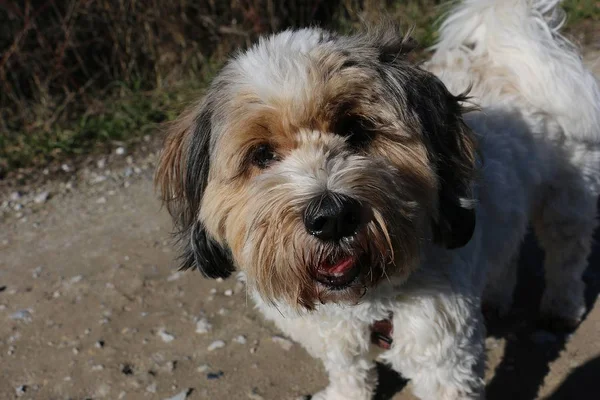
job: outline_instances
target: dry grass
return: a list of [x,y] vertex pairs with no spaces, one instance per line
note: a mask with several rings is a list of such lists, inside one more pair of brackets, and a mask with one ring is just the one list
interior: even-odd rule
[[[86,153],[111,140],[123,140],[150,131],[155,124],[173,116],[184,101],[201,89],[231,50],[249,45],[258,35],[286,28],[316,24],[344,31],[356,27],[361,20],[375,21],[384,14],[400,21],[405,27],[416,26],[415,35],[426,46],[435,39],[435,21],[442,11],[438,0],[140,0],[7,0],[0,3],[0,177],[10,169],[39,165],[74,154]],[[589,0],[567,0],[576,20],[594,20],[600,13],[596,2]]]

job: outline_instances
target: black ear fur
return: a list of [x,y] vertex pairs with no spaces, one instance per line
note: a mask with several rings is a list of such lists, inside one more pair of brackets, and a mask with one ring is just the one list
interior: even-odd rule
[[453,96],[435,76],[428,74],[422,81],[422,93],[409,95],[416,104],[415,110],[424,129],[429,146],[430,159],[435,163],[438,179],[438,217],[432,223],[435,242],[449,249],[463,247],[469,242],[475,230],[476,218],[472,191],[476,175],[476,159],[477,155],[476,142],[473,133],[463,120],[461,102],[466,100],[466,95]]
[[208,234],[202,222],[198,218],[201,203],[208,180],[210,161],[210,145],[212,111],[213,107],[209,93],[201,105],[187,111],[171,127],[156,175],[156,183],[162,187],[163,198],[176,226],[175,234],[182,248],[180,258],[180,270],[196,268],[207,278],[227,278],[235,269],[229,251]]
[[229,252],[207,234],[206,230],[201,222],[196,222],[188,232],[186,236],[189,240],[184,245],[183,253],[181,256],[181,262],[180,270],[186,270],[192,268],[196,268],[204,277],[211,278],[228,278],[235,270]]
[[472,198],[472,187],[475,178],[477,149],[474,134],[463,120],[462,115],[464,111],[461,103],[468,99],[466,95],[453,96],[442,82],[432,74],[412,64],[406,59],[405,54],[415,47],[415,42],[404,37],[395,28],[375,35],[377,46],[380,52],[379,60],[383,63],[384,67],[392,70],[393,74],[381,73],[385,80],[394,75],[395,82],[389,82],[390,93],[401,99],[405,99],[404,107],[409,106],[404,116],[409,119],[415,118],[422,128],[430,159],[435,166],[439,181],[438,194],[438,216],[432,223],[434,241],[447,248],[457,248],[466,245],[470,240],[475,229],[476,219]]

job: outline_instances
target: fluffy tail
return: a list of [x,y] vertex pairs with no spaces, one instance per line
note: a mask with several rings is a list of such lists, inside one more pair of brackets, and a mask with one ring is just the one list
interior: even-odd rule
[[598,83],[590,71],[586,69],[576,48],[559,34],[559,30],[565,19],[565,14],[559,6],[560,0],[464,0],[453,9],[441,25],[439,42],[434,46],[435,52],[428,66],[434,73],[438,73],[452,91],[461,91],[471,85],[474,97],[484,106],[503,106],[529,110],[532,115],[543,114],[559,125],[565,139],[600,144],[600,91]]

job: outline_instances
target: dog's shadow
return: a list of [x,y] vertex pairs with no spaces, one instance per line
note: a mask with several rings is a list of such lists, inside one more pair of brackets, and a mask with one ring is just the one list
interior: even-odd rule
[[[493,376],[486,389],[487,400],[505,399],[522,400],[536,399],[552,362],[557,359],[564,348],[570,335],[551,333],[542,329],[536,324],[543,287],[543,254],[532,234],[528,234],[521,253],[519,280],[516,291],[513,309],[510,315],[498,322],[487,322],[488,337],[503,338],[507,341],[501,363],[495,368]],[[571,399],[597,399],[597,382],[600,377],[600,356],[573,372],[564,382],[558,390],[548,398],[552,400]],[[583,279],[586,284],[586,297],[587,309],[591,310],[600,292],[600,230],[595,230],[593,251]],[[375,400],[388,400],[405,387],[407,381],[384,365],[378,364],[379,384]],[[589,377],[596,376],[595,380]]]

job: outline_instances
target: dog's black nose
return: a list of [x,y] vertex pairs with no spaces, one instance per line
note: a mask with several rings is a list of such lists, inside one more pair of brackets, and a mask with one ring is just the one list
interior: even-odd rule
[[356,200],[344,195],[333,193],[328,193],[312,200],[307,207],[304,214],[304,223],[307,230],[310,234],[322,240],[337,240],[355,235],[361,221],[361,204]]

